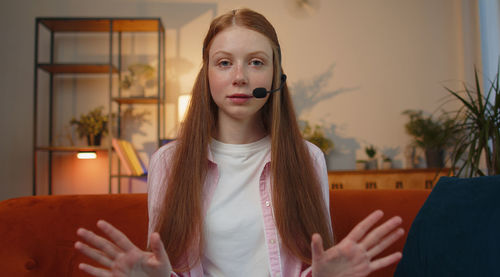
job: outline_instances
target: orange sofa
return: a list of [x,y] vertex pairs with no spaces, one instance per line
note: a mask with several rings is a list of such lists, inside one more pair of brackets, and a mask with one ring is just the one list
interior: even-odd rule
[[[109,195],[34,196],[11,199],[0,202],[0,271],[2,276],[88,276],[78,269],[78,264],[83,261],[91,261],[73,249],[73,244],[77,240],[76,231],[80,225],[96,231],[95,223],[100,219],[105,219],[122,230],[137,245],[142,248],[146,247],[147,231],[147,202],[145,194]],[[385,213],[385,219],[398,214],[403,218],[403,228],[408,231],[413,220],[429,194],[430,190],[331,190],[330,195],[331,201],[330,205],[335,239],[339,241],[363,218],[375,209],[382,209]],[[392,276],[397,265],[394,265],[374,273],[369,276]],[[402,251],[406,236],[381,255],[398,250]]]

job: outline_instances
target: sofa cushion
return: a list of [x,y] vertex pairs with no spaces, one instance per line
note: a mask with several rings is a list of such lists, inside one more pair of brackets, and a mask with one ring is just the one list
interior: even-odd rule
[[[77,195],[25,197],[7,200],[0,202],[0,276],[88,276],[78,269],[77,265],[82,262],[95,264],[72,247],[77,239],[76,233],[77,227],[84,227],[100,233],[95,225],[98,219],[107,220],[121,230],[138,246],[145,249],[147,239],[147,194],[123,194],[119,195]],[[337,241],[341,239],[362,219],[377,208],[385,211],[385,218],[399,214],[403,219],[403,227],[406,231],[430,191],[424,190],[330,190],[330,207],[334,232]],[[370,276],[392,276],[395,265],[370,274]],[[404,240],[402,239],[382,254],[402,250]]]
[[469,178],[442,177],[437,184],[415,219],[404,248],[403,257],[398,266],[395,276],[415,277],[424,276],[500,276],[500,268],[497,264],[500,260],[500,176],[489,176],[485,177]]
[[146,246],[147,230],[147,205],[146,194],[137,194],[135,195],[103,195],[47,196],[25,197],[12,199],[0,202],[0,220],[1,224],[0,233],[0,267],[2,276],[88,276],[76,266],[82,261],[90,262],[91,261],[74,249],[73,245],[77,239],[76,231],[78,227],[84,227],[102,234],[97,231],[96,223],[98,219],[105,219],[123,231],[134,243],[143,248]]

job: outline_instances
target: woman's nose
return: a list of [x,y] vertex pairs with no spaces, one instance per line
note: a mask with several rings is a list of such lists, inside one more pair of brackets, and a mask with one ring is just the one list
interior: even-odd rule
[[248,83],[247,74],[245,69],[244,66],[240,65],[236,65],[235,68],[233,83],[234,86],[242,86],[247,84]]

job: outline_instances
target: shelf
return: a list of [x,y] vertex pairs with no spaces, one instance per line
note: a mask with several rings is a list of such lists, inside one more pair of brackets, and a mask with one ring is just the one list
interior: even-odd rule
[[157,104],[159,100],[159,98],[157,97],[125,97],[123,98],[113,98],[113,102],[114,101],[120,104]]
[[113,32],[153,32],[161,30],[164,30],[159,18],[157,19],[141,19],[113,18],[103,18],[99,19],[89,18],[41,18],[40,22],[51,31],[60,32],[110,32],[110,23],[113,22]]
[[38,151],[44,151],[63,152],[70,152],[89,151],[107,151],[108,149],[107,147],[99,146],[91,146],[75,147],[77,146],[70,147],[72,146],[67,147],[57,146],[59,147],[53,146],[51,147],[49,146],[45,147],[36,147],[37,152]]
[[[123,182],[128,178],[142,181],[147,175],[133,175],[131,171],[125,171],[122,164],[117,163],[116,154],[111,145],[104,146],[86,146],[84,140],[75,146],[62,146],[70,144],[54,144],[51,136],[59,136],[61,124],[60,116],[54,108],[59,104],[69,100],[64,92],[68,88],[54,85],[54,78],[92,78],[96,85],[102,85],[102,96],[92,100],[91,96],[83,95],[86,104],[88,99],[96,105],[109,105],[108,116],[116,114],[117,121],[121,123],[116,128],[117,139],[122,135],[121,128],[130,122],[121,121],[120,104],[138,104],[137,107],[131,105],[130,108],[143,108],[156,111],[156,126],[157,134],[155,140],[159,142],[160,137],[164,136],[165,129],[160,127],[165,124],[166,108],[160,105],[165,103],[165,30],[160,17],[101,17],[37,17],[35,31],[34,80],[34,112],[35,116],[33,130],[35,144],[33,164],[33,196],[39,193],[38,179],[45,179],[43,190],[47,187],[48,195],[52,194],[52,184],[56,175],[51,173],[61,168],[53,157],[75,154],[81,151],[91,151],[100,152],[101,159],[108,159],[107,175],[109,184],[109,193],[113,193],[113,187],[115,183],[119,194]],[[140,56],[133,51],[122,52],[132,42],[128,38],[141,31],[149,37],[157,37],[157,52],[155,56],[158,83],[147,97],[124,97],[119,87],[120,75],[128,64],[120,62]],[[63,61],[53,58],[65,53],[63,48],[79,45],[87,55],[86,45],[102,44],[105,39],[109,49],[89,49],[88,54],[102,56],[102,59],[92,61],[87,59],[71,60],[71,57]],[[76,84],[78,88],[72,98],[79,99],[80,95],[92,89],[83,84]],[[68,35],[77,38],[74,45],[69,45],[60,39]],[[143,41],[149,47],[154,45],[154,41],[149,39]],[[37,130],[48,130],[41,133]],[[43,74],[43,79],[37,76]],[[43,120],[37,119],[41,115]],[[36,165],[41,162],[43,166]]]
[[382,169],[372,170],[368,169],[364,170],[338,170],[328,171],[328,173],[338,175],[358,175],[381,174],[390,174],[413,173],[420,173],[445,172],[449,172],[451,168],[415,168],[413,169]]
[[438,179],[442,176],[448,176],[450,168],[437,169],[439,168],[419,168],[417,169],[398,169],[376,170],[357,170],[335,171],[328,171],[328,178],[331,189],[431,189]]
[[147,177],[147,172],[146,174],[140,175],[122,175],[124,174],[118,175],[111,175],[111,177],[116,178],[136,178]]
[[[74,73],[87,73],[85,74],[94,73],[101,74],[105,73],[108,74],[110,70],[110,64],[38,64],[39,68],[40,68],[50,73],[65,73],[69,74]],[[113,73],[119,73],[116,67],[112,66],[111,68]]]

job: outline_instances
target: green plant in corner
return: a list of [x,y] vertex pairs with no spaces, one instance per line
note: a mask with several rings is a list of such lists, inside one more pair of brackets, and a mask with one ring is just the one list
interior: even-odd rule
[[317,125],[315,125],[314,130],[310,126],[308,121],[304,121],[304,125],[301,131],[303,138],[309,141],[319,147],[325,155],[329,153],[334,147],[334,144],[332,140],[326,137],[325,136],[321,126]]
[[464,91],[455,91],[446,87],[444,88],[463,105],[456,113],[457,119],[457,126],[460,131],[460,134],[454,147],[451,159],[454,175],[460,176],[463,174],[468,177],[481,176],[486,174],[480,169],[480,164],[481,156],[484,154],[487,170],[486,175],[496,175],[500,174],[500,90],[499,86],[500,72],[500,60],[494,80],[490,82],[490,86],[486,95],[482,90],[477,70],[474,68],[475,88],[470,88],[464,83]]
[[100,143],[102,136],[108,133],[107,123],[108,125],[108,115],[103,115],[103,107],[98,107],[86,114],[80,116],[78,120],[74,117],[71,119],[70,124],[72,125],[76,125],[76,130],[80,138],[86,137],[87,139],[88,145],[100,145]]
[[444,151],[455,139],[457,133],[457,129],[454,120],[444,114],[437,118],[433,118],[432,115],[428,116],[424,115],[422,110],[406,110],[402,113],[408,116],[409,120],[405,125],[406,132],[413,137],[413,144],[425,150],[427,165],[429,167],[436,168],[440,168],[444,167]]

